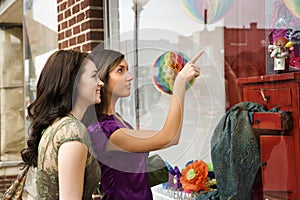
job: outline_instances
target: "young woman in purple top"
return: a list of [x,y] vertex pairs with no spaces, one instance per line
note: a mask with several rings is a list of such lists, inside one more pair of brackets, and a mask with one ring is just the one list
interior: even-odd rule
[[170,109],[163,127],[161,130],[134,130],[116,111],[115,106],[118,99],[124,97],[128,97],[130,94],[131,82],[134,78],[128,70],[128,65],[124,55],[119,52],[111,50],[104,50],[97,46],[90,55],[90,59],[97,64],[100,78],[104,83],[104,87],[101,91],[102,103],[89,108],[85,116],[83,121],[88,127],[88,131],[92,140],[92,144],[101,168],[101,184],[103,192],[103,200],[149,200],[153,199],[147,174],[146,161],[150,151],[161,149],[177,144],[179,140],[182,125],[184,100],[186,85],[191,79],[200,76],[200,69],[194,65],[203,52],[201,52],[186,64],[183,69],[179,72],[175,80],[174,85]]

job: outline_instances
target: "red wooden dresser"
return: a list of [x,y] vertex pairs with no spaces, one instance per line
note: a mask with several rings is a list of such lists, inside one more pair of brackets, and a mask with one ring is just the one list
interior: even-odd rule
[[247,101],[256,102],[266,106],[267,109],[271,109],[277,106],[282,110],[287,112],[287,116],[283,116],[278,112],[271,112],[255,113],[253,116],[253,128],[259,131],[261,159],[262,181],[263,193],[264,199],[273,200],[285,199],[300,200],[300,131],[299,127],[300,97],[300,72],[291,73],[242,78],[238,79],[238,83],[241,90],[243,101]]

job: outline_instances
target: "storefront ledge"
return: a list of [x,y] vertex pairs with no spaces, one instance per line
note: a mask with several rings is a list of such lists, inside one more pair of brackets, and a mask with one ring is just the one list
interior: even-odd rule
[[3,161],[1,162],[0,160],[0,168],[5,167],[10,167],[19,166],[24,162],[22,161]]
[[22,163],[24,162],[20,161],[7,161],[3,162],[0,162],[0,177],[5,176],[13,176],[17,175],[20,171],[21,167],[23,166]]

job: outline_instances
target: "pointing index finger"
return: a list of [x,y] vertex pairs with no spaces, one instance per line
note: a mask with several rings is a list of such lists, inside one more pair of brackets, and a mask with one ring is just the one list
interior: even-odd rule
[[189,62],[193,64],[199,59],[204,52],[204,50],[201,50],[197,55],[192,58]]

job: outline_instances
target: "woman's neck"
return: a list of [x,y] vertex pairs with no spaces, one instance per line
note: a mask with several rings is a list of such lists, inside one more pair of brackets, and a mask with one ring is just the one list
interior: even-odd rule
[[71,111],[70,113],[76,118],[80,121],[81,121],[84,115],[84,112],[85,114],[87,108],[82,106],[80,106],[76,104],[75,105]]
[[116,114],[115,107],[117,99],[118,98],[114,98],[110,97],[107,102],[108,103],[103,110],[103,113],[109,115],[114,115]]

